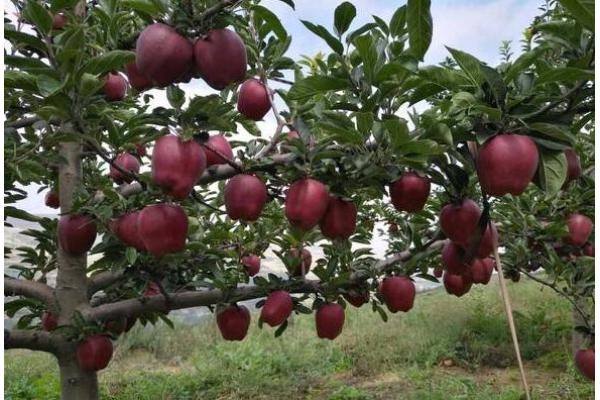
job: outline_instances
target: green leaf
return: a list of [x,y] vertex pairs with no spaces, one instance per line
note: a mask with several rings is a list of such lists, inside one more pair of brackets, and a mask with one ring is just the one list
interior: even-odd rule
[[312,96],[330,91],[335,91],[348,88],[348,81],[346,80],[332,77],[322,76],[311,76],[298,81],[292,86],[288,93],[288,98],[291,100],[302,100]]
[[335,9],[334,18],[334,27],[339,37],[346,32],[349,28],[351,23],[356,16],[356,9],[354,5],[346,1],[341,4]]
[[564,67],[560,68],[550,69],[540,74],[539,78],[537,79],[536,83],[540,85],[548,83],[559,82],[574,82],[580,80],[594,80],[594,70],[588,70],[584,69],[569,67]]
[[185,100],[185,94],[183,90],[176,86],[172,85],[167,88],[167,99],[172,108],[179,109],[184,104]]
[[373,39],[370,35],[366,35],[355,38],[354,44],[363,62],[365,76],[368,82],[372,83],[374,80],[374,76],[378,57],[377,52]]
[[508,69],[505,76],[507,82],[509,82],[516,78],[521,72],[525,70],[539,58],[547,49],[545,46],[541,45],[529,51],[524,53],[517,58]]
[[55,93],[61,89],[63,85],[63,83],[46,75],[38,75],[36,79],[36,83],[40,93],[42,96],[47,97]]
[[391,118],[382,122],[388,134],[389,139],[392,146],[395,150],[400,150],[402,147],[404,145],[410,141],[409,130],[406,121],[402,119],[396,118]]
[[52,0],[51,5],[51,10],[54,11],[61,11],[74,6],[79,0]]
[[529,127],[532,131],[537,132],[549,138],[559,141],[568,143],[572,145],[575,141],[575,137],[565,128],[558,125],[548,123],[538,122],[529,124]]
[[378,25],[375,23],[371,22],[364,25],[354,31],[346,36],[346,43],[351,43],[353,42],[355,38],[372,29],[377,27]]
[[5,206],[4,211],[5,217],[12,217],[12,218],[24,220],[32,222],[39,222],[44,219],[36,216],[25,211],[12,206]]
[[286,31],[278,17],[272,12],[266,8],[262,6],[257,5],[252,8],[255,15],[261,18],[275,35],[281,40],[285,40],[288,36]]
[[130,9],[144,13],[149,15],[153,17],[157,17],[167,11],[162,2],[158,1],[142,0],[121,0],[120,3],[122,7],[126,9]]
[[34,24],[38,28],[40,32],[46,35],[51,31],[52,27],[52,17],[48,11],[40,4],[34,0],[29,0],[23,12],[26,19]]
[[406,19],[408,27],[409,41],[410,49],[413,55],[422,61],[427,50],[431,43],[433,26],[432,28],[432,19],[430,11],[430,0],[408,0],[407,4]]
[[409,99],[409,106],[419,102],[445,90],[445,88],[437,84],[431,83],[426,83],[419,86],[414,90]]
[[320,37],[325,40],[330,47],[338,54],[343,54],[344,49],[342,43],[331,34],[326,28],[321,25],[316,25],[308,21],[302,20],[300,21],[312,32]]
[[[582,25],[593,32],[595,31],[594,22],[594,1],[586,2],[582,0],[559,0],[559,3]],[[589,3],[591,7],[585,5],[585,3]]]
[[279,0],[285,3],[291,7],[291,8],[295,10],[295,5],[293,0]]
[[19,48],[28,47],[33,48],[42,52],[46,52],[46,46],[43,41],[36,36],[27,34],[27,33],[5,28],[4,31],[5,39],[8,39],[15,48]]
[[277,337],[281,336],[284,333],[288,326],[288,322],[286,319],[276,330],[274,336]]
[[508,89],[501,76],[496,69],[489,67],[485,65],[480,65],[480,70],[488,86],[489,90],[493,96],[497,107],[504,109],[506,97]]
[[135,59],[135,53],[131,51],[117,50],[113,50],[102,55],[91,59],[84,68],[84,72],[100,75],[110,71],[119,69]]
[[404,32],[404,27],[406,23],[406,7],[405,5],[398,8],[393,15],[389,25],[391,36],[401,36]]
[[371,130],[373,125],[374,120],[372,112],[355,112],[357,129],[364,135],[368,134]]
[[483,65],[480,60],[469,54],[465,52],[451,48],[446,46],[447,50],[451,53],[454,59],[460,67],[476,86],[479,86],[483,81],[483,75],[481,71],[481,66]]
[[538,153],[540,154],[537,175],[534,181],[540,188],[550,195],[555,194],[562,188],[567,176],[567,160],[564,151],[556,151],[542,150]]
[[138,255],[138,253],[136,249],[132,247],[127,247],[125,252],[125,256],[127,261],[129,265],[133,265],[137,259]]
[[421,136],[424,138],[429,138],[434,140],[441,144],[446,144],[453,147],[453,138],[452,133],[450,129],[446,124],[442,123],[435,123],[431,128],[426,131],[425,135]]

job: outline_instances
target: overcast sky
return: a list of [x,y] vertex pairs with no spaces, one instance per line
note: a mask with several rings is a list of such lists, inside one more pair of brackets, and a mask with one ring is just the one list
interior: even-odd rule
[[[538,7],[542,4],[542,0],[432,0],[433,32],[432,44],[425,58],[425,64],[434,64],[443,60],[448,54],[445,46],[454,47],[473,54],[494,67],[500,60],[498,49],[502,40],[509,40],[513,42],[513,52],[518,55],[520,48],[519,40],[523,31],[539,12]],[[296,60],[301,55],[313,55],[320,51],[328,52],[329,48],[321,39],[306,29],[299,20],[306,20],[323,25],[332,30],[334,9],[341,2],[337,0],[295,0],[296,10],[292,9],[280,0],[264,0],[262,4],[278,15],[286,29],[292,37],[292,43],[288,55]],[[350,29],[358,27],[372,20],[371,16],[376,15],[389,22],[397,7],[406,1],[378,0],[354,0],[358,14]],[[44,206],[43,197],[46,193],[36,194],[38,187],[29,187],[30,197],[18,205],[35,214],[55,214],[56,210]],[[183,87],[188,95],[215,93],[200,80],[195,80]],[[270,113],[258,126],[265,132],[272,132],[275,125],[274,119]],[[154,90],[157,105],[166,103],[164,91]]]

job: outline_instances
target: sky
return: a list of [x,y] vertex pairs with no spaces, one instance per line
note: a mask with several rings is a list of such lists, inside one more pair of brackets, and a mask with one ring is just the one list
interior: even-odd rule
[[[503,40],[510,40],[513,44],[514,57],[519,54],[522,32],[539,12],[538,7],[544,2],[541,0],[432,0],[433,35],[431,44],[423,64],[435,64],[449,56],[445,46],[456,48],[475,55],[481,60],[493,66],[500,62],[498,47]],[[320,51],[329,52],[329,48],[324,41],[304,27],[300,20],[307,20],[324,26],[332,31],[334,10],[341,0],[295,0],[296,6],[294,10],[280,0],[264,0],[261,4],[276,14],[292,38],[292,43],[287,55],[295,59],[302,55],[313,55]],[[357,9],[357,16],[351,25],[350,30],[372,21],[372,15],[376,15],[386,21],[390,20],[395,10],[406,2],[389,0],[352,0]],[[17,205],[28,211],[37,214],[56,214],[56,210],[43,206],[45,192],[37,194],[38,187],[27,187],[30,196]],[[190,83],[182,86],[188,96],[210,94],[214,92],[200,80],[195,80]],[[258,126],[268,134],[274,131],[275,121],[270,113]],[[154,105],[167,105],[164,91],[151,90],[155,97]]]

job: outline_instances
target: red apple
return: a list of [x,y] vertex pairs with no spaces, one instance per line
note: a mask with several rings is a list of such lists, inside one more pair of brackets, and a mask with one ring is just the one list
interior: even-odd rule
[[[140,161],[136,157],[131,154],[127,152],[123,152],[118,155],[113,162],[115,164],[124,170],[135,174],[139,173],[140,167]],[[121,184],[125,182],[130,183],[132,182],[133,178],[124,174],[112,165],[110,167],[109,177],[117,184]]]
[[165,135],[158,139],[154,147],[152,158],[152,178],[154,183],[162,187],[165,192],[176,199],[182,200],[187,197],[206,168],[206,159],[205,154],[201,146],[193,140],[183,141],[179,136],[173,135]]
[[358,289],[350,289],[347,293],[343,294],[344,299],[357,308],[361,307],[364,304],[369,302],[370,298],[370,294],[368,290]]
[[144,291],[143,294],[144,297],[151,297],[161,295],[163,295],[159,286],[156,282],[151,281],[149,282],[148,282]]
[[247,79],[240,87],[238,96],[237,109],[241,114],[250,119],[257,121],[262,119],[268,112],[271,107],[271,103],[267,89],[262,82],[256,79]]
[[119,101],[124,99],[127,91],[127,81],[121,74],[117,73],[109,73],[105,78],[103,90],[105,96],[108,101]]
[[224,340],[232,341],[240,341],[244,339],[247,333],[250,323],[250,315],[249,311],[245,306],[235,305],[231,305],[219,311],[218,312],[216,318],[218,327]]
[[571,181],[578,179],[582,173],[582,169],[579,158],[576,152],[572,148],[568,148],[564,150],[567,162],[567,176],[565,180],[565,184]]
[[261,260],[259,256],[252,254],[250,254],[243,257],[242,258],[242,264],[244,267],[246,271],[249,276],[253,276],[257,274],[259,272],[260,268]]
[[57,316],[52,313],[48,311],[44,311],[42,314],[41,319],[41,323],[43,330],[48,331],[52,331],[57,328],[58,324],[58,320]]
[[55,30],[62,30],[68,21],[68,20],[67,16],[63,13],[58,13],[53,15],[52,22],[52,29]]
[[399,230],[397,224],[393,222],[391,222],[389,223],[388,232],[393,235],[399,232],[397,231]]
[[470,275],[474,284],[488,284],[491,278],[494,268],[494,262],[491,258],[481,259],[475,258],[471,264],[470,269]]
[[312,262],[312,255],[308,249],[304,248],[300,251],[296,248],[290,249],[289,256],[298,260],[293,267],[293,271],[290,271],[292,276],[303,276],[309,273]]
[[188,227],[188,219],[184,210],[179,206],[175,204],[154,204],[143,208],[138,217],[138,231],[144,246],[147,251],[156,257],[160,257],[166,254],[182,251],[185,247]]
[[497,243],[498,239],[498,234],[497,229],[494,223],[491,223],[491,229],[489,224],[487,227],[482,236],[476,255],[476,256],[483,259],[489,256],[493,252],[494,248],[494,239]]
[[397,180],[392,183],[390,187],[390,195],[392,203],[398,211],[415,212],[421,211],[424,207],[430,192],[430,182],[427,177],[423,177],[414,172],[406,172]]
[[575,246],[583,246],[587,241],[593,229],[593,223],[591,219],[584,215],[578,213],[574,213],[569,216],[567,221],[567,225],[569,234],[566,238],[566,242]]
[[206,163],[207,167],[214,165],[222,164],[226,164],[228,162],[225,160],[233,160],[234,157],[232,149],[229,143],[226,138],[222,135],[214,135],[210,136],[208,140],[204,146],[204,151],[206,155]]
[[394,276],[390,277],[386,277],[379,285],[379,290],[390,312],[395,313],[399,311],[407,312],[413,307],[416,291],[413,281],[406,277]]
[[476,231],[481,214],[479,206],[472,199],[463,199],[458,203],[451,203],[444,206],[441,211],[440,216],[440,222],[441,228],[444,233],[450,240],[459,245],[465,247],[467,246],[472,235]]
[[446,271],[443,276],[443,282],[447,293],[460,297],[467,293],[470,289],[472,285],[472,281],[471,276],[467,274],[461,275],[452,274]]
[[113,346],[111,341],[106,335],[93,335],[88,337],[78,344],[76,351],[76,354],[79,366],[84,370],[89,371],[96,371],[104,369],[108,365],[113,353]]
[[267,298],[265,303],[261,310],[260,319],[263,322],[273,327],[280,325],[285,322],[293,310],[293,301],[289,293],[283,290],[276,290],[278,291],[271,292]]
[[58,194],[55,190],[51,190],[46,193],[45,198],[45,205],[51,208],[52,208],[56,209],[60,207],[59,195]]
[[433,271],[433,275],[437,278],[441,278],[443,274],[443,268],[439,267],[435,267]]
[[452,274],[463,274],[467,272],[468,266],[463,260],[464,254],[464,250],[459,246],[452,242],[448,240],[444,245],[442,252],[442,262],[446,270]]
[[575,357],[575,364],[580,373],[584,376],[590,380],[595,381],[595,348],[590,348],[588,349],[580,349],[576,352]]
[[84,254],[91,249],[95,240],[97,232],[96,224],[92,218],[86,215],[80,214],[75,214],[71,215],[62,215],[58,223],[58,237],[61,248],[67,253],[74,256],[79,256]]
[[521,195],[534,176],[537,169],[539,156],[537,148],[533,140],[526,136],[506,133],[497,135],[486,141],[480,149],[476,160],[477,170],[482,190],[492,196],[502,196],[506,194]]
[[317,334],[319,338],[334,340],[342,331],[345,319],[345,315],[343,307],[336,303],[328,303],[320,306],[315,315]]
[[224,191],[224,200],[227,213],[231,219],[235,220],[239,219],[248,222],[256,221],[261,214],[267,200],[268,194],[266,186],[262,180],[254,175],[244,174],[238,174],[229,180],[226,185]]
[[587,243],[583,248],[583,254],[589,257],[595,257],[595,247],[593,243]]
[[322,234],[326,237],[332,239],[347,239],[356,231],[357,207],[350,201],[346,201],[338,197],[331,196],[329,201],[328,206],[324,215],[319,224]]
[[140,73],[148,78],[156,85],[160,87],[167,86],[179,79],[189,71],[193,62],[193,45],[189,40],[181,35],[173,28],[167,25],[160,23],[155,23],[148,26],[142,31],[137,40],[136,47],[136,65]]
[[132,325],[127,317],[119,317],[119,318],[108,321],[104,324],[104,329],[109,332],[115,335],[119,335],[131,329]]
[[299,229],[306,231],[311,229],[318,224],[323,217],[327,209],[329,201],[329,195],[327,187],[322,183],[316,180],[309,178],[304,178],[294,182],[290,187],[287,194],[285,202],[285,214],[291,225]]
[[126,72],[130,85],[138,91],[140,92],[152,88],[152,81],[144,75],[139,72],[137,65],[134,61],[126,65]]
[[115,221],[113,232],[126,246],[134,247],[136,249],[140,251],[145,251],[145,247],[139,231],[138,220],[140,213],[139,211],[135,211],[124,214]]
[[202,77],[208,85],[215,89],[220,90],[235,82],[240,82],[245,78],[247,59],[245,46],[241,38],[236,32],[226,29],[214,29],[209,31],[206,35],[198,39],[194,46],[194,57],[196,66]]

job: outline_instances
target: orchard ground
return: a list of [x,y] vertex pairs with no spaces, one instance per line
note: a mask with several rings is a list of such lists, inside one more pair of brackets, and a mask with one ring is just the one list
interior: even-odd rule
[[[212,317],[194,327],[178,323],[173,330],[161,323],[155,327],[137,327],[117,341],[114,359],[106,370],[100,373],[101,398],[113,400],[200,399],[389,399],[519,399],[521,395],[518,371],[495,276],[488,287],[474,286],[470,293],[461,298],[447,295],[443,289],[417,295],[414,309],[408,314],[390,314],[386,324],[365,305],[360,309],[347,306],[345,330],[335,342],[317,339],[313,316],[297,315],[281,338],[273,339],[273,329],[258,330],[255,314],[248,337],[242,342],[226,342],[221,339]],[[508,284],[514,305],[522,351],[534,399],[593,399],[594,387],[574,370],[570,345],[572,318],[570,304],[551,291],[523,278],[520,282]],[[56,363],[49,355],[22,350],[10,350],[5,353],[5,397],[12,400],[60,398]]]

